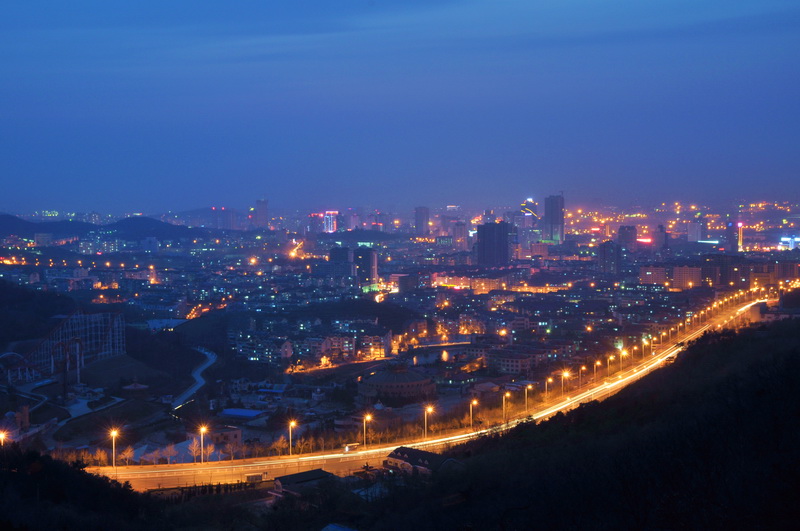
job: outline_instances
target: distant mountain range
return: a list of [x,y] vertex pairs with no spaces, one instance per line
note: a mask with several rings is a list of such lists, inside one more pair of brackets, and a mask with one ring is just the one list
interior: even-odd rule
[[133,240],[139,240],[149,237],[155,237],[161,240],[173,240],[208,237],[210,230],[199,228],[191,228],[169,224],[152,218],[144,217],[131,217],[106,225],[96,225],[89,223],[74,221],[30,222],[8,214],[0,214],[0,237],[6,237],[12,235],[30,239],[37,233],[43,233],[52,234],[54,238],[82,237],[92,231],[101,230],[110,232],[120,239]]

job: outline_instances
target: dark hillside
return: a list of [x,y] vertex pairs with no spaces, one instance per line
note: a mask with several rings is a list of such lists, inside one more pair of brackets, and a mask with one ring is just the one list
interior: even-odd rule
[[450,451],[467,465],[464,473],[438,478],[429,486],[418,482],[370,505],[358,503],[360,514],[339,508],[301,517],[276,511],[298,528],[336,521],[361,529],[602,529],[796,529],[800,522],[800,509],[795,498],[800,489],[800,393],[796,384],[800,375],[800,319],[735,334],[730,332],[703,337],[674,363],[603,402],[588,404],[566,415],[560,415],[537,426],[521,426],[505,437],[486,438]]
[[0,280],[0,350],[10,342],[44,337],[51,330],[55,323],[51,318],[57,315],[68,315],[78,307],[73,300],[65,296],[53,293],[34,291]]

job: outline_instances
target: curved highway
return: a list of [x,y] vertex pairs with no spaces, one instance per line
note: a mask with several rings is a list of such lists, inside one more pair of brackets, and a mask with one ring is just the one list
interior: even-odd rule
[[351,453],[331,453],[244,459],[229,461],[160,465],[104,467],[89,467],[87,471],[115,478],[121,482],[127,481],[137,490],[184,486],[206,483],[226,483],[244,481],[248,475],[261,474],[265,479],[317,468],[341,475],[345,475],[361,468],[366,464],[373,466],[381,465],[386,455],[400,445],[431,450],[437,450],[491,433],[503,432],[525,422],[537,422],[558,413],[578,407],[581,403],[607,397],[662,366],[666,359],[675,356],[685,348],[683,343],[696,339],[707,331],[718,329],[752,306],[767,300],[760,299],[718,310],[718,314],[680,334],[644,360],[590,386],[585,386],[566,398],[546,402],[530,415],[510,419],[507,423],[480,430],[465,432],[426,440],[377,446]]

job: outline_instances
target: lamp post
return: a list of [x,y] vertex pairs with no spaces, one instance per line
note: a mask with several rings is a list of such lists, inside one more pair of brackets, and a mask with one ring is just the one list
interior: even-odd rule
[[622,370],[622,366],[623,358],[628,355],[627,351],[626,350],[622,350],[620,353],[619,366],[620,364],[620,371]]
[[116,439],[119,433],[117,429],[113,429],[110,431],[110,435],[112,439],[112,465],[116,471],[116,458],[115,460],[116,452]]
[[564,394],[564,386],[565,378],[567,378],[570,376],[570,372],[566,370],[562,372],[561,377],[561,383],[562,397]]
[[199,429],[201,438],[201,465],[204,461],[204,435],[207,431],[207,427],[202,425]]
[[547,399],[548,391],[548,384],[553,382],[553,378],[552,377],[548,377],[545,382],[545,396]]
[[596,360],[594,364],[594,376],[595,386],[596,384],[596,379],[597,367],[602,365],[600,360]]
[[582,386],[582,373],[587,370],[587,367],[585,366],[581,366],[579,370],[579,390]]
[[525,411],[527,414],[528,410],[528,391],[534,387],[530,384],[527,384],[525,388]]
[[470,427],[472,431],[473,427],[473,407],[478,405],[478,400],[473,398],[470,402]]
[[607,376],[610,376],[610,362],[615,359],[615,356],[611,355],[610,354],[607,358]]
[[427,439],[428,414],[433,413],[434,410],[433,406],[430,406],[430,405],[425,408],[424,413],[424,439]]
[[367,447],[367,435],[366,426],[367,422],[373,421],[372,420],[372,415],[370,414],[366,414],[363,419],[363,427],[364,445],[365,451]]
[[289,454],[291,457],[292,453],[292,439],[293,429],[297,424],[295,420],[291,420],[289,423]]

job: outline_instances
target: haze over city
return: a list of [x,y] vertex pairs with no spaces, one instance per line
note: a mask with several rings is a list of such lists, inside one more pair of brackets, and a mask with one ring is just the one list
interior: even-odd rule
[[125,212],[182,210],[212,205],[243,207],[254,197],[269,196],[274,207],[323,209],[359,205],[406,209],[422,202],[482,207],[565,191],[572,204],[651,204],[662,200],[727,201],[799,195],[798,104],[800,11],[794,1],[604,2],[573,0],[565,2],[521,1],[490,2],[308,1],[285,3],[241,2],[234,8],[214,2],[171,5],[149,1],[126,5],[91,0],[42,6],[29,2],[5,2],[0,20],[2,48],[0,95],[0,169],[4,183],[0,211],[24,212],[42,209]]
[[322,531],[493,529],[595,530],[798,529],[800,470],[800,126],[800,7],[796,0],[349,0],[138,2],[5,0],[0,7],[0,465],[0,529]]

